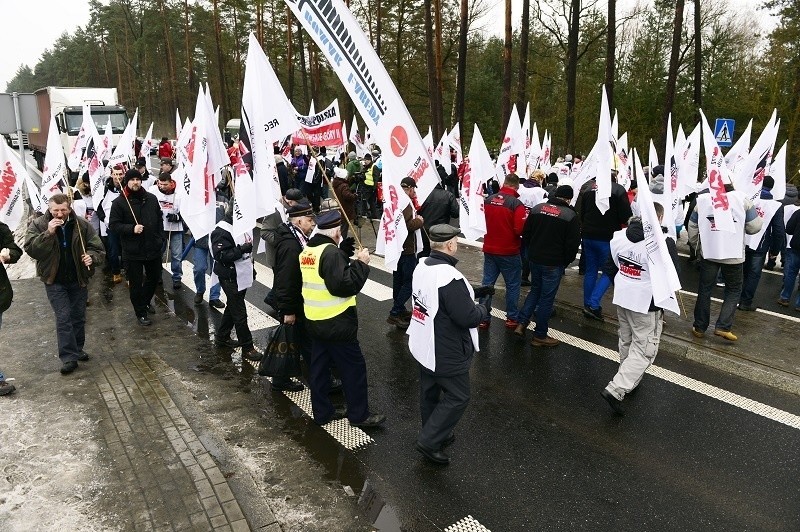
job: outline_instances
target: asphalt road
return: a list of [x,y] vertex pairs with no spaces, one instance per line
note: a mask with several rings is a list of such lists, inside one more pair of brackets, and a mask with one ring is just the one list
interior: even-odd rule
[[[368,364],[371,410],[387,414],[386,427],[369,433],[375,441],[352,452],[312,422],[284,394],[263,394],[260,398],[292,438],[303,444],[312,458],[326,468],[328,478],[361,492],[362,509],[380,530],[480,530],[477,523],[491,530],[800,530],[800,459],[800,401],[795,397],[661,352],[656,362],[658,376],[646,375],[638,392],[626,399],[627,415],[615,417],[599,393],[615,372],[617,363],[604,357],[616,348],[616,337],[581,323],[555,317],[550,327],[571,341],[551,350],[534,348],[505,329],[500,319],[493,319],[491,330],[481,333],[481,351],[475,358],[471,372],[472,401],[456,432],[456,443],[449,449],[452,465],[442,468],[426,463],[413,448],[419,425],[417,366],[407,349],[406,334],[385,323],[390,303],[391,275],[373,267],[371,296],[359,296],[360,339]],[[221,318],[216,311],[194,309],[191,290],[182,290],[173,303],[178,314],[196,322],[197,334],[207,334]],[[271,277],[261,272],[247,299],[260,309]],[[254,335],[263,346],[265,316],[249,318],[263,328]]]

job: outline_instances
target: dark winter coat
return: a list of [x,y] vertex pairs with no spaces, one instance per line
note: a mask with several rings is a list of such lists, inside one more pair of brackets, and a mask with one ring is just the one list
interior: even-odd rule
[[[0,222],[0,251],[4,248],[9,249],[10,255],[10,259],[9,263],[16,263],[22,255],[23,251],[16,243],[9,227],[4,223]],[[0,315],[11,306],[13,296],[13,290],[5,268],[4,266],[0,266]]]
[[[436,369],[434,373],[420,365],[421,370],[437,376],[454,376],[468,372],[475,351],[470,334],[469,329],[477,327],[480,322],[490,319],[489,312],[486,306],[477,304],[473,301],[464,282],[459,279],[455,279],[447,285],[439,288],[439,307],[434,320]],[[424,259],[425,264],[431,266],[446,264],[455,267],[458,261],[456,258],[433,249],[430,256]]]
[[292,315],[303,314],[302,279],[299,258],[303,248],[286,223],[282,223],[274,230],[275,242],[275,258],[273,292],[273,297],[277,305],[276,309],[283,315]]
[[[152,194],[141,189],[134,193],[126,187],[120,196],[112,202],[108,228],[119,236],[122,248],[122,260],[127,261],[146,261],[160,258],[164,244],[163,217],[157,198]],[[144,226],[144,230],[137,235],[134,231],[134,227],[138,224]]]
[[[308,246],[313,247],[329,243],[334,245],[325,248],[320,257],[319,272],[325,283],[327,290],[334,296],[345,298],[357,295],[361,290],[366,282],[369,274],[369,266],[358,260],[351,260],[339,249],[331,238],[321,234],[316,234],[309,240]],[[358,341],[358,319],[356,305],[347,308],[343,313],[326,320],[306,320],[306,327],[309,334],[315,341],[331,343],[350,343]]]
[[[219,227],[215,227],[210,236],[211,242],[211,250],[214,261],[213,270],[220,280],[227,281],[237,281],[237,276],[234,262],[241,259],[244,254],[240,246],[236,244],[231,233],[226,230]],[[233,223],[229,217],[228,222]]]
[[355,206],[356,200],[356,196],[350,189],[347,180],[336,178],[332,182],[333,190],[335,197],[339,204],[342,212],[346,217],[352,221],[355,220],[356,212]]
[[540,265],[565,267],[574,261],[580,244],[580,226],[577,214],[567,202],[560,198],[550,197],[547,202],[538,204],[531,209],[523,230],[523,239],[526,243],[529,261]]
[[582,238],[610,242],[614,233],[623,227],[632,215],[627,193],[623,187],[617,183],[612,183],[609,201],[609,209],[602,215],[596,205],[596,195],[597,185],[595,180],[591,180],[586,191],[582,193],[577,210],[581,224]]
[[452,218],[459,218],[459,207],[455,196],[450,192],[443,189],[441,185],[437,185],[430,193],[419,209],[418,214],[423,217],[425,230],[430,229],[433,225],[442,224],[449,224]]

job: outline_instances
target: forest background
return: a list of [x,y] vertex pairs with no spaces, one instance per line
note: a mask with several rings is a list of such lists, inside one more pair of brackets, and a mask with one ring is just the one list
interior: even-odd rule
[[[708,117],[735,118],[737,136],[753,117],[756,136],[776,107],[782,120],[776,148],[788,139],[787,180],[798,182],[800,119],[800,2],[793,0],[764,0],[759,9],[775,18],[774,28],[767,31],[759,18],[735,0],[639,0],[619,9],[616,0],[525,0],[513,14],[511,0],[504,0],[503,34],[494,37],[485,30],[492,23],[488,0],[345,0],[363,27],[424,135],[430,125],[436,140],[457,121],[461,125],[462,145],[468,147],[474,122],[478,124],[489,148],[498,148],[514,103],[521,115],[530,101],[532,122],[552,133],[554,154],[586,154],[596,139],[601,85],[605,83],[612,108],[619,109],[620,132],[628,131],[630,144],[644,150],[652,137],[662,154],[668,113],[688,131],[696,125],[701,107]],[[175,137],[175,108],[185,117],[193,111],[199,83],[208,81],[223,123],[239,115],[248,34],[252,31],[262,45],[292,103],[303,113],[313,101],[319,110],[338,97],[344,118],[349,125],[354,110],[336,75],[281,0],[90,0],[89,23],[59,37],[34,66],[21,65],[5,91],[30,92],[45,86],[117,86],[122,105],[140,111],[140,125],[155,121],[155,136]]]

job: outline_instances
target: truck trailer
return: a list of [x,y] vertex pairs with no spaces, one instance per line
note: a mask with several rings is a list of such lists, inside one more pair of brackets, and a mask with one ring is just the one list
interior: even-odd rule
[[[113,135],[113,145],[117,144],[129,121],[126,109],[118,103],[117,88],[62,87],[46,87],[35,91],[40,121],[40,131],[28,134],[29,145],[39,170],[43,170],[51,116],[54,116],[58,130],[64,155],[68,156],[77,138],[83,119],[83,105],[89,104],[92,117],[99,132],[103,133],[110,118]],[[71,172],[71,179],[76,178],[75,174]]]

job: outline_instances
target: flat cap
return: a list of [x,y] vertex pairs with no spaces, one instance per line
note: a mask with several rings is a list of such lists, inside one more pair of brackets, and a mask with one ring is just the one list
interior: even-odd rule
[[331,210],[319,214],[316,219],[317,227],[320,229],[332,229],[340,226],[341,222],[341,216],[338,210]]
[[160,163],[163,164],[168,164],[172,166],[174,166],[174,160],[170,157],[164,157],[160,159]]
[[314,214],[313,209],[309,201],[305,199],[301,199],[294,205],[288,208],[287,210],[289,218],[308,216],[313,216]]
[[459,235],[461,230],[448,224],[438,224],[431,227],[428,231],[428,236],[432,242],[446,242]]
[[302,191],[296,188],[291,188],[286,191],[284,196],[285,200],[298,201],[305,199],[305,196]]
[[402,187],[413,188],[417,188],[417,184],[415,180],[410,177],[406,177],[401,180],[401,185]]

